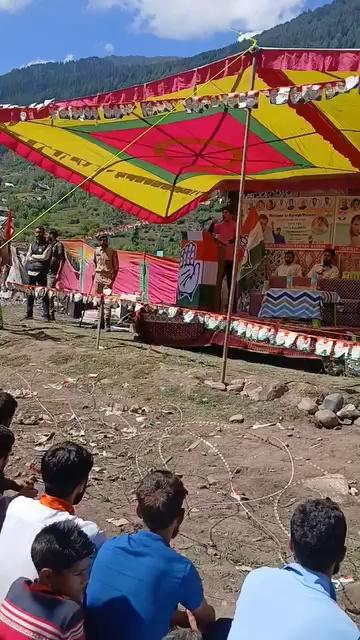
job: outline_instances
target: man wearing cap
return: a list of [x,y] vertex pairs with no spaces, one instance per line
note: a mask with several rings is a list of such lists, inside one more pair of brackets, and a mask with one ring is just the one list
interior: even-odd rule
[[[118,265],[117,252],[109,247],[108,237],[105,233],[99,236],[99,246],[95,249],[94,260],[93,291],[95,295],[103,295],[106,289],[112,290],[113,284],[117,275],[119,266]],[[111,308],[110,304],[105,304],[105,325],[106,331],[110,331],[111,313]]]

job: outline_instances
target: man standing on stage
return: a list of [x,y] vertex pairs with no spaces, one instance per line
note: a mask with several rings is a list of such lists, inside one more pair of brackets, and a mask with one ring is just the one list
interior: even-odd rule
[[[40,226],[35,229],[35,239],[30,245],[27,253],[25,265],[29,280],[29,285],[33,286],[47,287],[47,276],[49,271],[50,261],[49,253],[47,252],[48,246],[44,227]],[[42,309],[41,314],[43,320],[49,321],[49,300],[47,291],[42,299]],[[28,297],[27,306],[27,311],[25,319],[33,319],[34,294],[31,289]]]
[[228,292],[230,294],[234,256],[234,248],[236,232],[236,223],[233,214],[226,208],[224,208],[222,214],[222,220],[219,222],[213,221],[208,231],[225,247],[225,255],[224,266]]
[[[102,234],[99,238],[100,245],[95,249],[94,262],[93,291],[95,295],[102,295],[107,288],[111,291],[119,269],[117,255],[116,251],[109,247],[108,238],[107,234]],[[105,304],[105,327],[106,331],[110,331],[111,315],[111,305],[106,303]]]

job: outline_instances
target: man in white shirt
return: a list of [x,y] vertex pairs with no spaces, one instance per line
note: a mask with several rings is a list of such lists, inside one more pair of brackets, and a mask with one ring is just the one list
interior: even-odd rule
[[0,535],[0,604],[4,598],[13,582],[20,577],[35,579],[38,575],[31,559],[31,546],[36,535],[45,527],[55,522],[70,519],[77,523],[89,537],[97,549],[104,543],[105,537],[96,524],[90,521],[85,521],[75,516],[74,505],[79,504],[86,490],[89,474],[93,465],[93,455],[83,447],[75,443],[67,442],[52,446],[43,456],[41,464],[41,473],[45,488],[45,492],[38,501],[21,496],[14,499],[9,505]]
[[309,279],[316,275],[320,279],[339,279],[339,270],[336,264],[336,254],[334,249],[327,249],[324,253],[322,263],[314,265],[308,274]]
[[287,277],[289,276],[294,277],[302,277],[302,270],[300,265],[295,263],[295,253],[290,250],[285,252],[285,264],[279,266],[277,270],[276,275],[282,277]]
[[291,520],[291,530],[290,547],[294,555],[294,562],[281,568],[262,567],[251,572],[246,579],[242,587],[228,640],[359,640],[360,633],[356,625],[336,603],[336,594],[332,579],[339,571],[346,552],[346,540],[347,526],[345,516],[337,504],[327,498],[308,501],[298,506]]

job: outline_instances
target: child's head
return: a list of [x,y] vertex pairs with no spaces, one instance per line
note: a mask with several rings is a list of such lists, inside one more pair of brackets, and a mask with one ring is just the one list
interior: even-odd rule
[[179,628],[169,633],[164,640],[201,640],[202,638],[202,634],[198,631],[194,631],[190,629],[181,629]]
[[85,492],[89,475],[93,465],[93,456],[86,448],[76,443],[70,442],[66,442],[53,445],[44,455],[41,462],[41,472],[45,490],[48,495],[69,501],[72,504],[78,504],[81,500]]
[[15,440],[13,432],[5,426],[0,424],[0,472],[3,472],[8,461],[9,456],[12,450]]
[[149,530],[155,533],[163,532],[167,532],[170,538],[174,538],[177,534],[184,517],[183,503],[188,492],[185,488],[181,479],[169,471],[161,470],[150,472],[142,481],[137,490],[136,494],[138,502],[138,514],[143,520]]
[[10,394],[4,391],[0,391],[0,424],[6,427],[10,427],[11,423],[17,407],[17,402],[15,398]]
[[87,583],[90,558],[94,551],[94,546],[84,531],[71,519],[51,524],[40,531],[35,538],[31,550],[31,557],[38,574],[40,584],[46,586],[55,594],[65,596],[81,604],[83,597],[83,593]]

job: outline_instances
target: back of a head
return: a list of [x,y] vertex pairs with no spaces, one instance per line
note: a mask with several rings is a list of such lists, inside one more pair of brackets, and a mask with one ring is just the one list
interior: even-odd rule
[[304,567],[319,573],[328,573],[334,565],[336,566],[343,560],[346,549],[345,544],[347,528],[345,516],[337,504],[328,498],[309,500],[297,507],[291,519],[291,541],[296,560]]
[[15,438],[13,432],[4,425],[0,424],[0,459],[7,458],[10,454],[14,444]]
[[154,532],[164,530],[171,526],[175,521],[181,515],[183,502],[187,494],[186,490],[181,479],[169,471],[159,470],[149,473],[141,482],[136,493],[141,516],[149,529]]
[[76,443],[70,442],[65,442],[60,444],[56,444],[49,449],[44,455],[41,462],[41,472],[43,481],[45,486],[45,490],[48,495],[60,498],[68,498],[75,490],[80,485],[87,482],[88,477],[93,465],[93,456],[86,448]]
[[8,427],[11,423],[17,407],[17,402],[15,398],[10,394],[4,391],[0,391],[0,424]]
[[201,633],[197,631],[193,631],[190,629],[181,629],[179,628],[169,633],[164,640],[200,640],[202,639],[202,635]]
[[31,558],[38,573],[45,569],[50,569],[57,573],[70,569],[74,564],[90,557],[94,551],[94,546],[84,531],[72,520],[66,520],[64,521],[56,522],[42,529],[35,538],[31,548]]

